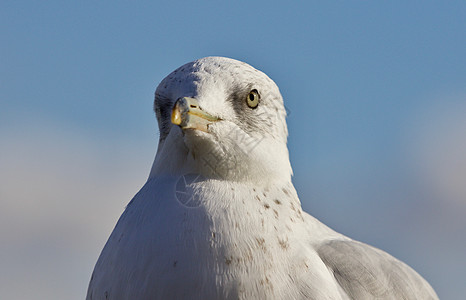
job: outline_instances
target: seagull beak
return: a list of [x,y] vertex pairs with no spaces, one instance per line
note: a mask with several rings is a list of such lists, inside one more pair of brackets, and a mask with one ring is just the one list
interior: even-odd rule
[[187,97],[183,97],[178,99],[175,103],[172,112],[171,120],[173,124],[178,125],[183,129],[195,129],[203,131],[208,133],[208,125],[220,120],[222,119],[218,118],[211,115],[201,109],[196,99]]

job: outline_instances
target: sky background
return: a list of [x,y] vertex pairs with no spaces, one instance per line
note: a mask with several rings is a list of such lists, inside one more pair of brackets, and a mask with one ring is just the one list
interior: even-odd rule
[[462,1],[309,1],[305,4],[240,1],[228,4],[212,1],[186,1],[160,4],[155,1],[2,1],[0,6],[0,289],[3,299],[84,299],[93,267],[104,244],[125,206],[146,180],[156,151],[158,130],[152,107],[154,89],[163,78],[180,65],[205,56],[226,56],[245,61],[269,75],[279,85],[288,109],[289,147],[295,185],[305,210],[333,228],[351,237],[381,248],[409,264],[429,281],[442,299],[462,299],[466,293],[466,105],[466,4]]

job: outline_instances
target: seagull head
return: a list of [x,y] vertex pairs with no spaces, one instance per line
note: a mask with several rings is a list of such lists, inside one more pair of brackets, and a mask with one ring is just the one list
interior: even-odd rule
[[151,175],[166,173],[180,175],[191,173],[199,174],[206,178],[222,179],[255,183],[272,183],[276,181],[290,180],[291,172],[287,147],[287,128],[285,119],[286,115],[282,97],[276,84],[264,73],[243,62],[223,57],[207,57],[185,64],[168,75],[158,86],[155,93],[154,109],[158,120],[160,135],[158,150]]

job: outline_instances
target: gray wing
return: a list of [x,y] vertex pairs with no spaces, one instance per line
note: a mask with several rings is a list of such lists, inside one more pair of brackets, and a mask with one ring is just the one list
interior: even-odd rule
[[334,240],[324,244],[318,248],[318,254],[332,273],[345,295],[351,299],[438,299],[437,295],[429,284],[418,274],[408,266],[385,252],[360,242],[349,240]]

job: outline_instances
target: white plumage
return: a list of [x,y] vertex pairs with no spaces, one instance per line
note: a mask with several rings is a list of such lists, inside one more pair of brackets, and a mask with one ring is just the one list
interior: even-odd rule
[[165,78],[157,88],[154,106],[160,129],[160,139],[156,157],[148,181],[128,205],[107,242],[95,267],[89,286],[87,299],[437,299],[436,294],[426,281],[408,266],[382,251],[348,238],[332,230],[302,210],[297,194],[291,182],[292,172],[288,157],[286,115],[281,95],[275,83],[263,73],[244,63],[227,58],[208,57],[184,65]]

